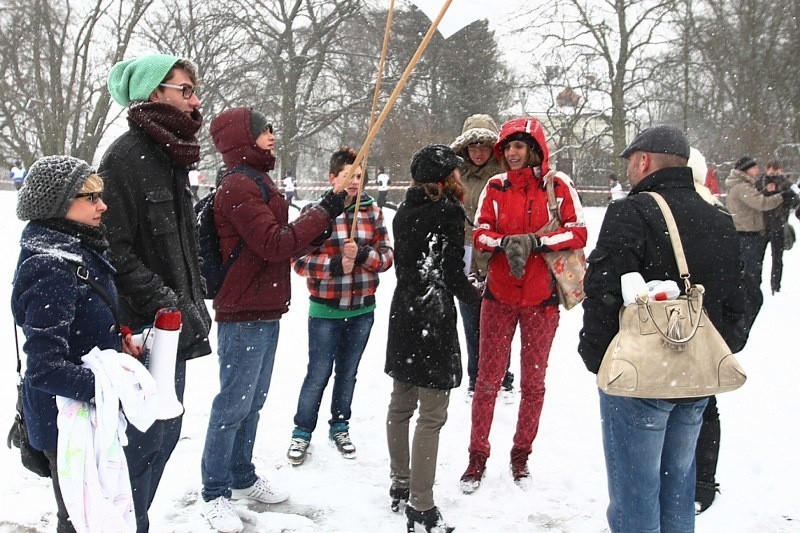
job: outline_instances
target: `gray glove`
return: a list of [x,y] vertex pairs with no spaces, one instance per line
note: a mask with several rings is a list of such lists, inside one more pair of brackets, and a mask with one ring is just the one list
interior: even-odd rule
[[501,241],[501,245],[505,252],[510,266],[512,275],[518,279],[522,279],[525,274],[525,265],[532,250],[538,248],[541,244],[540,239],[534,234],[518,234],[505,236]]

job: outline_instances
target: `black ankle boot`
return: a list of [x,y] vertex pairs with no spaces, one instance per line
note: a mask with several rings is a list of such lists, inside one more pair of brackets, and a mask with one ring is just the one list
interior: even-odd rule
[[419,511],[408,505],[404,508],[407,519],[407,529],[408,533],[415,533],[415,524],[417,523],[425,527],[425,531],[429,533],[451,533],[456,527],[446,524],[439,510],[436,506],[426,511]]
[[405,502],[406,503],[408,502],[410,491],[408,487],[398,486],[391,485],[389,493],[391,500],[391,510],[394,512],[398,512],[400,508],[401,503]]
[[715,494],[719,492],[719,484],[712,482],[696,481],[696,488],[695,500],[696,504],[696,514],[700,514],[709,508],[712,504],[715,498]]

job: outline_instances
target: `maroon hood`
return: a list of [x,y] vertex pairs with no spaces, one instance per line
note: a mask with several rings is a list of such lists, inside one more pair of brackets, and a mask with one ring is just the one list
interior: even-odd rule
[[503,161],[503,150],[508,138],[512,135],[519,133],[523,133],[531,136],[542,151],[542,162],[541,167],[543,176],[549,172],[549,151],[542,126],[535,118],[517,118],[508,121],[502,126],[498,140],[494,146],[494,151],[498,161]]
[[255,143],[250,126],[251,107],[239,107],[227,110],[219,114],[211,121],[210,128],[211,136],[215,146],[222,156],[225,163],[229,168],[244,165],[266,172],[274,168],[275,158],[271,151],[260,149]]

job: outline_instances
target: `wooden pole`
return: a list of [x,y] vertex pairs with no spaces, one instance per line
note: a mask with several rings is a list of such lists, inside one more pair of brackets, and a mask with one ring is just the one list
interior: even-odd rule
[[[374,93],[370,115],[368,131],[370,131],[374,125],[375,117],[382,81],[388,47],[391,25],[393,18],[394,0],[391,0],[388,13],[383,43]],[[355,201],[353,223],[350,229],[350,240],[354,240],[357,223],[356,225],[360,205],[360,201],[366,177],[369,155],[369,150],[364,154],[363,174],[364,178],[360,181],[357,195]]]
[[410,75],[433,36],[441,20],[446,13],[453,0],[446,0],[438,15],[427,32],[414,55],[409,62],[397,85],[392,93],[378,118],[373,126],[369,131],[367,136],[353,164],[344,180],[334,188],[334,193],[341,192],[352,177],[354,171],[364,159],[364,155],[368,152],[371,144],[375,136],[380,129],[388,114],[406,83]]

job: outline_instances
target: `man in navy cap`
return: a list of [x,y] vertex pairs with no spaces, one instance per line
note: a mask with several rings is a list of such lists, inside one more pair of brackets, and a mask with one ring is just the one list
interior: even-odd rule
[[[687,167],[690,150],[689,143],[681,130],[666,125],[643,130],[620,155],[628,161],[627,172],[632,188],[627,197],[609,204],[596,246],[590,255],[585,279],[584,322],[580,336],[579,351],[589,371],[597,373],[606,350],[619,328],[619,312],[623,303],[620,278],[624,273],[639,272],[645,280],[673,280],[683,287],[664,218],[654,199],[647,192],[656,192],[664,198],[674,215],[693,282],[705,286],[705,306],[709,317],[734,352],[742,349],[746,337],[739,323],[743,306],[739,283],[739,251],[736,233],[729,216],[707,202],[695,191],[691,168]],[[707,399],[674,401],[615,396],[599,391],[602,429],[610,502],[606,513],[611,533],[639,531],[693,531],[695,515],[695,448]]]

